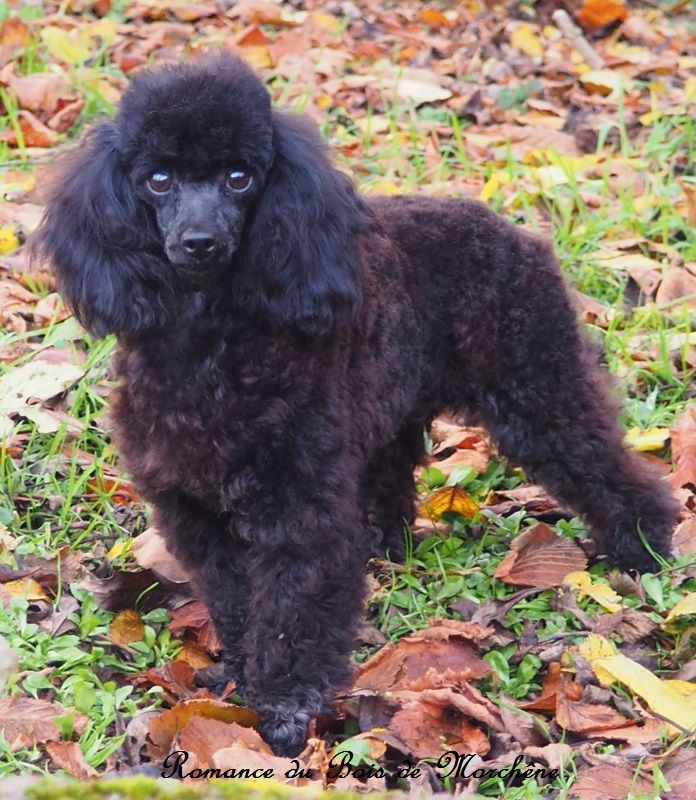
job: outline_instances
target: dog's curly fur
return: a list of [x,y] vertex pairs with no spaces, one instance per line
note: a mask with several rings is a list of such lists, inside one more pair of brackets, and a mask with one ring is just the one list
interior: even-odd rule
[[[177,555],[194,570],[224,646],[225,662],[260,715],[262,731],[277,753],[296,754],[305,740],[309,722],[349,678],[349,655],[363,607],[363,563],[377,549],[401,552],[404,523],[414,520],[413,469],[424,456],[422,430],[437,413],[449,408],[488,428],[497,448],[590,524],[598,550],[622,567],[646,570],[655,565],[636,532],[639,527],[657,552],[666,553],[677,507],[667,488],[622,441],[616,405],[596,352],[581,332],[551,247],[473,201],[403,197],[365,200],[355,193],[348,179],[331,165],[319,136],[306,120],[272,111],[265,87],[242,62],[228,56],[196,64],[169,66],[141,73],[123,99],[117,118],[98,127],[67,161],[34,244],[54,264],[61,293],[87,328],[100,335],[113,331],[120,338],[119,372],[123,380],[114,409],[118,443],[139,490],[154,506],[156,523]],[[214,277],[196,281],[169,262],[157,216],[142,194],[142,171],[164,157],[178,174],[208,178],[242,161],[257,183],[245,206],[239,244]]]

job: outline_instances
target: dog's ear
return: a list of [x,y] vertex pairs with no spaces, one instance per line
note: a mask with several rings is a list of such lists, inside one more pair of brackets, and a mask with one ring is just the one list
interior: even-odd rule
[[303,118],[275,112],[273,118],[274,140],[274,158],[262,193],[247,225],[240,250],[239,279],[243,292],[251,303],[261,300],[265,310],[277,321],[291,324],[308,333],[324,333],[351,316],[360,305],[361,292],[356,234],[368,224],[367,209],[355,192],[348,178],[331,165],[325,146],[312,123]]
[[162,287],[165,279],[162,260],[157,254],[158,246],[156,230],[147,210],[137,196],[123,167],[116,145],[116,132],[112,123],[105,123],[91,132],[82,146],[65,156],[48,194],[48,203],[41,223],[30,244],[32,259],[45,258],[53,265],[59,290],[68,305],[87,329],[100,337],[112,331],[121,334],[136,333],[155,326],[163,316]]

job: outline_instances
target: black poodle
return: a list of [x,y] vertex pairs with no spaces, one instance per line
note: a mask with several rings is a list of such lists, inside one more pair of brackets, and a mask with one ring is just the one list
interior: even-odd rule
[[62,294],[84,325],[99,336],[115,331],[121,344],[118,365],[122,383],[113,411],[120,449],[141,493],[155,508],[155,521],[178,557],[194,570],[224,646],[224,662],[260,715],[261,732],[279,755],[299,752],[312,719],[350,677],[350,653],[364,601],[363,563],[378,549],[400,553],[405,525],[414,519],[413,468],[424,458],[423,428],[446,408],[486,426],[500,451],[590,524],[598,550],[621,567],[648,570],[656,563],[640,541],[639,529],[656,552],[667,553],[677,507],[667,488],[645,463],[623,445],[616,408],[595,351],[583,336],[550,245],[473,201],[408,197],[365,199],[356,194],[348,178],[332,166],[316,129],[306,119],[274,111],[262,82],[237,58],[220,57],[194,64],[165,66],[138,74],[116,117],[93,130],[82,147],[68,157],[36,238],[37,250],[53,262]]

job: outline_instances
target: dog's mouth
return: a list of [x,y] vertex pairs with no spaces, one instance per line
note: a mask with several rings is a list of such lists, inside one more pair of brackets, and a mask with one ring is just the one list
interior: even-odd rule
[[224,253],[218,254],[213,258],[201,260],[191,258],[176,248],[166,248],[165,253],[176,274],[189,282],[196,283],[203,283],[221,274],[230,265],[235,248],[227,248]]

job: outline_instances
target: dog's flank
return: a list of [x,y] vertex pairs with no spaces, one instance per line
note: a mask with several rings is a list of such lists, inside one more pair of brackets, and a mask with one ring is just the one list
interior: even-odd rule
[[414,519],[413,469],[424,457],[422,429],[442,409],[454,410],[485,426],[502,452],[590,524],[598,552],[625,568],[650,569],[655,562],[639,541],[638,527],[656,552],[667,554],[677,506],[663,482],[622,441],[618,408],[594,348],[581,333],[551,247],[472,201],[419,198],[362,199],[330,163],[321,140],[307,121],[274,112],[263,84],[240,61],[227,57],[192,65],[171,66],[141,74],[124,98],[117,118],[97,129],[67,162],[36,239],[37,249],[52,258],[61,291],[82,322],[98,335],[113,331],[120,339],[119,373],[123,379],[113,410],[118,443],[139,490],[154,506],[156,523],[174,551],[194,571],[222,641],[226,666],[260,715],[262,732],[277,753],[294,754],[302,748],[310,722],[350,678],[349,656],[364,597],[363,564],[377,547],[396,555],[402,550],[404,522]]

